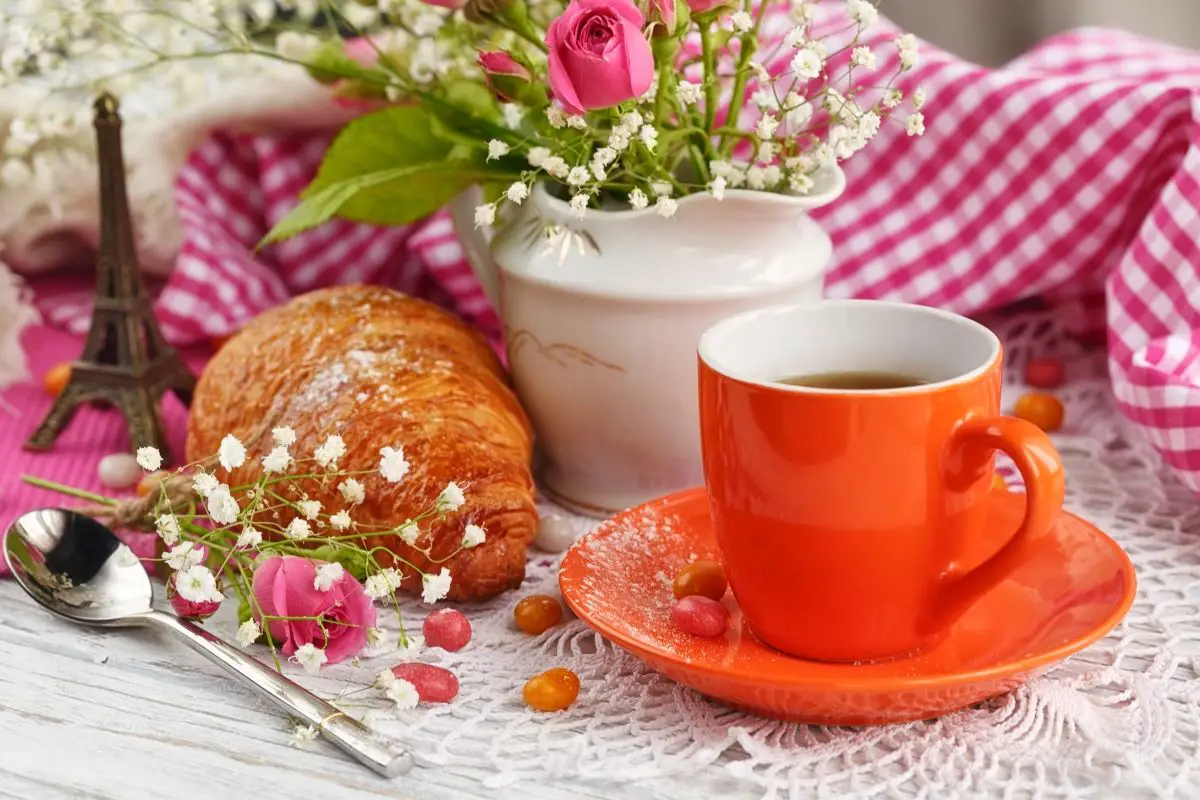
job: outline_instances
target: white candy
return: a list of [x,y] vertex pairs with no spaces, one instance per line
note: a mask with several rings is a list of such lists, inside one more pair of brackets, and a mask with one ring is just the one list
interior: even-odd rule
[[533,543],[538,548],[544,551],[554,553],[562,552],[569,548],[576,540],[578,535],[574,527],[568,519],[555,514],[541,517],[538,532]]
[[100,482],[108,488],[116,490],[123,490],[136,486],[144,472],[131,453],[113,453],[103,457],[98,464],[97,473]]

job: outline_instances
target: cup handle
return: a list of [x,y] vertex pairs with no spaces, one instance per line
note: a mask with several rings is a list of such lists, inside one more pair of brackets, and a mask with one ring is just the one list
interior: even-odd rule
[[1021,552],[1029,539],[1043,534],[1054,525],[1061,511],[1065,490],[1064,472],[1059,454],[1048,436],[1034,424],[1014,417],[997,416],[967,420],[958,427],[951,439],[951,448],[984,448],[1003,451],[1012,459],[1022,476],[1026,492],[1025,514],[1016,531],[992,557],[968,572],[955,574],[952,565],[943,576],[933,613],[933,628],[940,629],[952,623],[984,594],[1005,579],[1019,564]]

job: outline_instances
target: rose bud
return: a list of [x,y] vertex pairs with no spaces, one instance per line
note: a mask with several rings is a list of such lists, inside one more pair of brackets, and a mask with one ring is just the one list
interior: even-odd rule
[[501,51],[486,51],[479,53],[478,64],[484,73],[488,86],[501,102],[513,102],[519,99],[531,84],[532,73],[508,53]]

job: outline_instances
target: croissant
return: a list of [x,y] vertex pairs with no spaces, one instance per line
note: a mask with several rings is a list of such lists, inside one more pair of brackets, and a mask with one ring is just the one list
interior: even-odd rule
[[[341,435],[347,450],[338,461],[338,470],[364,470],[365,502],[349,508],[333,481],[306,480],[298,484],[308,498],[319,500],[328,514],[347,507],[363,530],[393,529],[431,506],[449,481],[464,488],[466,499],[461,508],[429,521],[426,537],[419,543],[431,557],[406,544],[394,533],[366,535],[368,546],[386,548],[390,555],[376,555],[382,566],[397,566],[405,576],[403,590],[420,591],[420,576],[391,556],[400,556],[427,572],[447,566],[452,574],[451,600],[485,599],[522,583],[528,545],[535,533],[538,519],[531,473],[532,436],[530,423],[509,386],[501,363],[479,334],[432,304],[379,287],[348,286],[312,292],[260,315],[229,340],[211,360],[198,382],[192,406],[186,447],[189,462],[213,455],[228,432],[247,442],[247,461],[229,477],[230,486],[251,483],[261,475],[261,458],[272,446],[271,437],[258,435],[271,426],[290,426],[298,435],[291,453],[308,456],[331,434]],[[390,484],[377,474],[381,448],[399,445],[411,467],[403,480]],[[434,566],[459,548],[466,524],[483,526],[487,541]]]

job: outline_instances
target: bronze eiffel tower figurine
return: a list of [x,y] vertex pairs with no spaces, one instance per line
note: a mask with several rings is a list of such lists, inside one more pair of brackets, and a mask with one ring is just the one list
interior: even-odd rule
[[150,297],[145,288],[135,250],[126,189],[118,103],[111,94],[100,94],[93,107],[98,152],[101,226],[95,303],[91,326],[81,358],[72,364],[69,381],[25,446],[28,450],[48,450],[83,402],[106,401],[124,414],[133,449],[152,444],[170,460],[158,404],[162,394],[171,389],[184,402],[189,404],[196,381],[176,351],[167,345],[155,321]]

